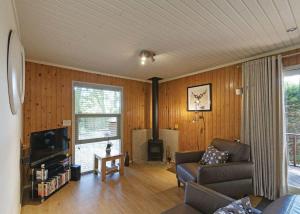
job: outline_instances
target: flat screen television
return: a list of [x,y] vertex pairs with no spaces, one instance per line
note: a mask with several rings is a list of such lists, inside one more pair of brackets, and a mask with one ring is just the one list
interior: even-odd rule
[[45,161],[58,155],[61,154],[67,153],[69,148],[68,141],[68,129],[66,128],[58,128],[60,129],[55,129],[36,132],[31,133],[30,140],[30,161],[31,165],[35,165]]

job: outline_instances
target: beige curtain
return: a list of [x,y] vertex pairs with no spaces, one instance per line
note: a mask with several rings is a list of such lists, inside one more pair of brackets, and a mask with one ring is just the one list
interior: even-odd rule
[[252,160],[254,163],[254,177],[253,179],[255,195],[263,196],[273,200],[282,195],[286,194],[287,190],[287,152],[284,134],[284,112],[282,84],[282,71],[281,56],[271,56],[243,63],[242,69],[243,73],[243,84],[244,92],[243,96],[242,125],[242,141],[251,146]]

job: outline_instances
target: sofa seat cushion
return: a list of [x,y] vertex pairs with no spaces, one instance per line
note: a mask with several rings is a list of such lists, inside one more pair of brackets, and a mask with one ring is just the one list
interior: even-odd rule
[[185,163],[177,165],[177,173],[184,182],[188,182],[191,181],[196,182],[197,180],[197,175],[198,169],[200,165],[197,163]]
[[161,213],[162,214],[200,214],[202,213],[198,211],[192,207],[186,204],[181,204],[177,206]]
[[253,164],[250,162],[231,162],[231,163],[212,165],[201,165],[199,166],[198,175],[198,179],[199,184],[207,184],[223,182],[230,181],[234,181],[244,179],[248,179],[253,177]]

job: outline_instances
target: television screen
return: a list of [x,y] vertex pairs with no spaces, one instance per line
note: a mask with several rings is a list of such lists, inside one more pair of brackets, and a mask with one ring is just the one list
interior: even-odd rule
[[59,128],[61,129],[56,129],[37,132],[31,133],[30,140],[31,148],[30,159],[31,165],[33,165],[46,160],[58,154],[60,154],[67,151],[69,147],[68,146],[68,137],[67,128]]

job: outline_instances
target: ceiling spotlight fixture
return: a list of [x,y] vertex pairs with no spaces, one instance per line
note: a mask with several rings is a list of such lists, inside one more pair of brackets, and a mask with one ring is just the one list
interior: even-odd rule
[[288,32],[292,32],[298,29],[296,28],[298,27],[293,27],[289,28],[285,31]]
[[154,58],[155,54],[154,52],[146,50],[142,50],[140,53],[140,55],[141,65],[145,65],[147,63],[145,62],[151,60],[151,62],[154,62],[155,60]]

